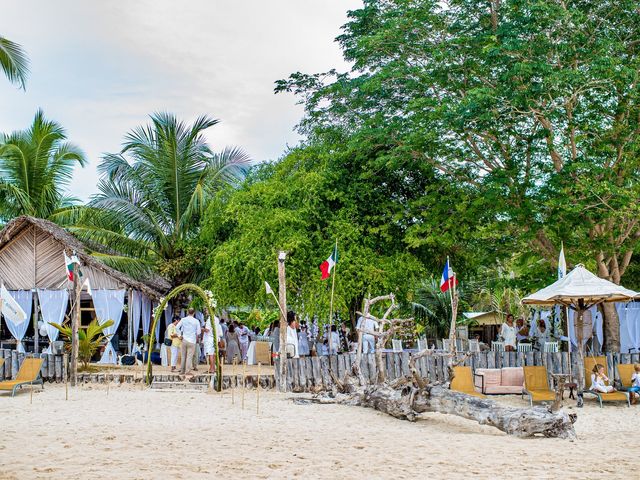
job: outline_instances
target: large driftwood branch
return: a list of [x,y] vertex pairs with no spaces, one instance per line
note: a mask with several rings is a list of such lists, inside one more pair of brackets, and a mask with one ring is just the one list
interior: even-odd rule
[[403,420],[416,421],[421,413],[434,412],[454,415],[475,421],[483,425],[490,425],[510,435],[521,437],[541,436],[572,439],[576,437],[573,425],[576,419],[576,415],[568,415],[564,411],[552,412],[543,407],[527,408],[517,408],[502,405],[492,400],[475,397],[447,389],[440,385],[428,385],[424,388],[416,388],[405,379],[404,383],[399,381],[392,385],[386,383],[362,387],[358,387],[349,382],[345,393],[317,396],[307,400],[316,403],[331,403],[372,408]]

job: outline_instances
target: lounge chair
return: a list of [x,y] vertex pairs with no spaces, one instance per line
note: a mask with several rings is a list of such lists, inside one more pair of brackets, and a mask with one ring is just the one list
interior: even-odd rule
[[482,398],[486,398],[484,395],[476,391],[474,385],[472,376],[471,367],[465,366],[453,366],[454,377],[450,384],[450,389],[462,393]]
[[627,390],[632,387],[632,383],[631,378],[634,372],[634,364],[618,364],[617,367],[621,385],[623,390]]
[[586,357],[584,361],[585,379],[585,389],[584,393],[595,395],[599,402],[602,409],[603,405],[603,402],[617,402],[621,401],[626,402],[629,407],[630,405],[629,395],[628,392],[618,391],[610,393],[602,393],[591,390],[591,377],[593,368],[596,364],[600,364],[604,366],[605,372],[609,372],[606,357],[602,356],[597,357]]
[[18,387],[22,388],[25,385],[33,385],[40,384],[44,390],[43,380],[40,374],[41,366],[42,368],[43,359],[39,358],[25,358],[19,370],[15,380],[8,380],[0,382],[0,391],[7,391],[11,390],[11,396],[13,397]]
[[555,393],[549,386],[546,366],[524,366],[524,388],[521,396],[529,395],[530,405],[533,406],[533,402],[554,401],[555,399]]

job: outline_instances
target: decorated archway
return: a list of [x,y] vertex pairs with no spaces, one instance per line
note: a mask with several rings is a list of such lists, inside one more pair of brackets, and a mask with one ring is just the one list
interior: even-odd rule
[[[216,380],[215,387],[217,391],[221,391],[222,379],[221,365],[219,356],[217,332],[215,326],[215,303],[210,292],[206,291],[194,284],[183,284],[173,289],[166,297],[162,298],[154,313],[153,323],[150,332],[155,332],[157,327],[157,323],[161,317],[168,302],[182,292],[189,291],[199,296],[205,304],[207,312],[211,320],[212,329],[214,338],[215,358]],[[151,353],[154,347],[155,335],[151,334],[149,341],[146,378],[147,385],[151,385],[153,378],[152,372]]]

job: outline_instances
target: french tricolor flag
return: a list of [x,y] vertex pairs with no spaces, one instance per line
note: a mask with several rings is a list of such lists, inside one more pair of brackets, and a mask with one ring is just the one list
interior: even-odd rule
[[449,259],[447,258],[442,275],[441,279],[440,288],[443,293],[449,290],[450,288],[459,285],[455,274],[451,268],[449,263]]

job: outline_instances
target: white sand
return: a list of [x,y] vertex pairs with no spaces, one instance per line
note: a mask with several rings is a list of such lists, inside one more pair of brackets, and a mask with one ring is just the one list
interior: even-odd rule
[[[44,392],[34,392],[32,405],[28,391],[15,397],[0,396],[0,478],[95,478],[106,475],[110,478],[407,478],[494,478],[499,477],[585,479],[600,476],[608,478],[636,478],[640,472],[640,407],[605,406],[601,411],[592,400],[580,411],[577,426],[578,441],[539,438],[518,439],[458,417],[432,414],[415,423],[397,420],[369,409],[332,405],[295,405],[288,399],[292,395],[262,392],[260,416],[255,412],[255,392],[247,391],[243,412],[238,392],[233,406],[229,392],[220,394],[150,391],[128,386],[112,386],[107,397],[106,386],[83,387],[70,391],[70,401],[64,401],[64,387],[47,385]],[[522,406],[526,404],[515,396],[500,401]]]

